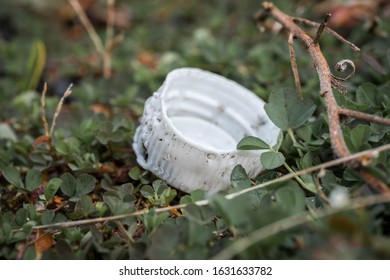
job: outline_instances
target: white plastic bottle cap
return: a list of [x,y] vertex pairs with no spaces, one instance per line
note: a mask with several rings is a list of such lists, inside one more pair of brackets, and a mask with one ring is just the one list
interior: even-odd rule
[[180,68],[169,73],[162,87],[146,101],[143,115],[140,124],[135,133],[133,147],[139,164],[145,169],[149,170],[172,186],[185,192],[190,192],[196,189],[200,189],[213,193],[229,187],[231,173],[234,166],[241,164],[252,179],[263,169],[258,156],[264,151],[240,151],[236,149],[237,143],[246,136],[254,136],[262,139],[270,145],[276,144],[279,129],[271,122],[264,110],[264,101],[250,91],[235,82],[213,73],[195,68]]

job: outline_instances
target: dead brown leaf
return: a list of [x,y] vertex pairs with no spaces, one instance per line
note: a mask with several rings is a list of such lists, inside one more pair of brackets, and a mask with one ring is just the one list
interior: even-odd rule
[[46,232],[45,233],[43,229],[39,229],[37,232],[36,239],[34,243],[34,247],[36,252],[37,258],[37,259],[41,259],[44,252],[51,248],[54,244],[54,241],[52,237],[52,233]]
[[47,135],[44,135],[37,137],[33,144],[34,149],[42,143],[44,143],[48,145],[50,145],[51,137]]

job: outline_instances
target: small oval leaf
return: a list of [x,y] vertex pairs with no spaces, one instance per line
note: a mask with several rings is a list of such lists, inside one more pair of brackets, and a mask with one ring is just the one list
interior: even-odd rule
[[62,183],[62,180],[59,178],[53,178],[48,182],[47,186],[44,191],[45,199],[48,201],[52,199]]
[[271,152],[266,152],[262,154],[261,153],[260,160],[261,162],[265,169],[272,169],[276,168],[280,166],[285,162],[285,158],[283,154],[279,152],[269,151]]
[[242,165],[238,165],[233,168],[231,175],[231,183],[233,188],[237,188],[244,189],[248,188],[251,186],[251,182],[245,170]]
[[255,150],[270,149],[270,147],[267,143],[260,139],[256,137],[252,136],[248,136],[244,138],[237,144],[237,149],[242,150]]
[[26,179],[26,189],[30,191],[32,191],[39,187],[42,183],[42,176],[40,171],[35,169],[31,169],[27,172]]

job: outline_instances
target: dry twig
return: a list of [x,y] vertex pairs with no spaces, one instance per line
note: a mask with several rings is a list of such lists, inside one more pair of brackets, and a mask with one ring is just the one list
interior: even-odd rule
[[313,40],[313,44],[318,44],[320,38],[325,28],[328,23],[331,16],[331,15],[329,12],[325,17],[323,21],[321,22],[320,26],[319,26],[315,36]]
[[[330,34],[339,40],[351,47],[352,49],[353,50],[357,52],[360,51],[360,48],[359,48],[355,45],[347,40],[339,34],[330,28],[326,26],[324,29],[324,31]],[[316,22],[311,21],[307,19],[296,17],[294,17],[292,18],[294,22],[300,22],[305,24],[311,26],[319,28],[320,24]]]
[[45,136],[48,137],[49,135],[48,123],[46,118],[45,109],[45,101],[47,89],[47,83],[44,83],[44,85],[41,96],[41,118],[44,129]]
[[295,52],[293,43],[294,37],[295,36],[291,33],[290,33],[288,41],[289,45],[290,57],[291,64],[295,82],[298,93],[301,99],[302,100],[303,100],[303,96],[301,84],[299,76],[299,73],[297,65],[296,60]]

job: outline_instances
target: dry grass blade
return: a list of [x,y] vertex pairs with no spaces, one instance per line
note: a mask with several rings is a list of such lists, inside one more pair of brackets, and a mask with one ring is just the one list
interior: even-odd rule
[[70,84],[66,91],[64,93],[57,106],[54,114],[53,119],[50,130],[49,135],[51,137],[52,137],[56,123],[58,117],[60,113],[64,102],[67,97],[71,95],[72,91],[71,91],[73,84]]
[[44,129],[44,134],[47,138],[49,135],[48,122],[47,122],[45,110],[45,101],[47,89],[47,83],[44,83],[44,85],[41,96],[41,118]]

